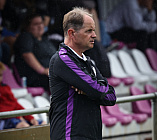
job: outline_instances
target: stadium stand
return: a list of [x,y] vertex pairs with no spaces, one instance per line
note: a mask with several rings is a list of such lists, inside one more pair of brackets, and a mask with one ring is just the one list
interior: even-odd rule
[[[129,88],[134,85],[138,86],[142,84],[142,89],[144,89],[146,93],[151,93],[157,91],[151,84],[156,80],[156,76],[149,76],[149,74],[145,73],[146,70],[150,71],[149,67],[145,68],[149,64],[145,61],[150,61],[149,62],[151,67],[154,71],[157,71],[157,62],[156,64],[157,56],[157,52],[149,48],[146,51],[147,60],[143,54],[142,55],[135,49],[130,51],[133,57],[134,51],[137,58],[138,57],[137,63],[136,60],[131,57],[129,53],[123,50],[116,50],[116,55],[112,52],[107,53],[109,60],[111,64],[111,69],[112,77],[108,78],[108,83],[114,86],[117,94],[117,96],[121,96],[128,95],[138,95],[145,93],[138,89],[134,89],[134,87]],[[148,101],[144,100],[144,101],[133,102],[130,110],[126,113],[117,104],[114,108],[110,107],[101,107],[103,128],[102,133],[103,137],[125,136],[125,135],[130,134],[147,132],[152,130],[151,110],[151,106],[146,103]],[[33,97],[33,101],[30,103],[31,107],[34,102],[33,107],[40,107],[49,106],[50,102],[40,97],[44,94],[44,89],[39,87],[38,90],[35,88],[27,87],[27,89],[21,86],[21,79],[18,78],[18,74],[16,71],[16,67],[12,66],[12,70],[8,66],[4,74],[3,82],[7,84],[11,87],[13,92],[20,102],[25,103],[22,105],[29,105],[29,103],[24,102],[25,98],[30,92]],[[19,139],[22,139],[27,136],[22,131],[28,132],[29,130],[29,135],[35,134],[40,139],[49,139],[49,126],[46,126],[46,129],[43,129],[43,126],[36,126],[38,127],[33,127],[16,130],[8,131],[8,134],[13,134],[9,136],[15,136],[15,133],[21,133],[18,136]],[[103,11],[103,20],[107,15],[110,10],[114,8],[113,5],[116,5],[120,0],[115,1],[111,2],[110,0],[98,0],[103,8],[98,10]],[[7,137],[6,135],[6,131],[3,131],[1,136],[2,139]],[[141,139],[140,136],[130,138],[132,139],[143,140],[147,139]],[[42,117],[47,122],[46,114],[38,116],[38,117]],[[18,79],[20,81],[19,82],[15,81]],[[122,108],[126,105],[121,105]],[[12,72],[16,73],[15,76]],[[139,62],[139,68],[137,64]],[[129,112],[135,112],[132,114]],[[124,140],[128,140],[126,139],[123,137]],[[118,140],[122,138],[117,138]]]

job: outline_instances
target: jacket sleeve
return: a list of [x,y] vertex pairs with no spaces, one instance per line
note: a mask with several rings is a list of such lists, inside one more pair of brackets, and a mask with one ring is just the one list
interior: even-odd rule
[[104,83],[97,80],[93,80],[91,76],[90,75],[85,73],[70,59],[68,55],[64,54],[64,52],[60,52],[59,55],[59,59],[56,59],[53,65],[53,73],[63,79],[66,83],[79,89],[86,93],[86,94],[90,99],[98,101],[103,105],[114,105],[116,100],[115,92],[112,90],[108,84],[105,85]]
[[97,75],[98,81],[100,83],[105,86],[108,86],[110,88],[108,90],[98,101],[99,104],[102,105],[107,106],[105,105],[111,106],[115,104],[116,102],[116,97],[114,88],[110,85],[108,83],[107,79],[101,75],[100,71],[95,67]]

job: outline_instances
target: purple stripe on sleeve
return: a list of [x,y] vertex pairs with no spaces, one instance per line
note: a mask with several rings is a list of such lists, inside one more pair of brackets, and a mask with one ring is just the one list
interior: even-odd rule
[[111,101],[115,101],[116,97],[115,95],[115,91],[114,90],[114,94],[106,94],[105,98],[103,99]]
[[73,108],[73,96],[75,92],[74,93],[74,89],[70,89],[69,91],[69,95],[67,103],[67,110],[66,125],[66,140],[71,140],[70,136],[71,134],[71,126],[72,122]]
[[67,55],[61,55],[67,52],[68,51],[63,48],[61,48],[59,52],[60,57],[65,64],[73,70],[76,74],[80,76],[80,78],[87,82],[89,85],[100,92],[106,92],[108,91],[108,87],[102,86],[101,85],[97,83],[97,81],[92,80],[92,78],[88,75],[83,72]]

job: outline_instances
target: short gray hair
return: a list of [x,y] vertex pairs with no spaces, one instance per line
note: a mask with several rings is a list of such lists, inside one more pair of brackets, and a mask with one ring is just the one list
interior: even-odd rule
[[64,36],[68,35],[67,34],[68,29],[72,28],[77,31],[82,28],[84,21],[84,15],[87,15],[91,17],[92,18],[93,18],[92,14],[88,13],[89,12],[85,9],[80,7],[74,7],[73,10],[72,10],[66,14],[64,16],[63,22],[63,26]]

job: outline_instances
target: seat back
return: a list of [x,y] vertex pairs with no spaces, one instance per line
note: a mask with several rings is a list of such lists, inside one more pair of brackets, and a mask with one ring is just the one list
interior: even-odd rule
[[102,115],[105,116],[109,116],[104,107],[105,106],[100,106],[101,112]]
[[[132,102],[132,108],[133,112],[138,113],[147,113],[149,116],[151,113],[151,107],[148,101],[149,100],[144,100],[140,101]],[[140,89],[134,86],[132,86],[131,88],[130,86],[130,91],[131,95],[140,95],[144,94]]]
[[153,71],[144,53],[137,49],[132,49],[131,52],[135,62],[140,72],[144,73],[145,74],[152,74],[153,72]]
[[[157,92],[157,88],[156,88],[153,86],[149,84],[147,84],[144,86],[145,92],[146,93],[152,93]],[[149,99],[149,103],[151,107],[151,101]]]
[[141,74],[140,73],[137,68],[131,56],[129,56],[131,55],[126,52],[122,50],[119,50],[118,52],[118,56],[126,73],[132,76],[136,76]]
[[4,72],[3,73],[3,78],[2,82],[8,85],[12,88],[21,88],[20,85],[19,86],[15,79],[11,70],[8,66],[5,65],[6,68]]
[[[41,96],[37,96],[35,97],[34,98],[35,106],[38,107],[43,107],[50,106],[50,102],[45,98]],[[48,119],[46,113],[41,113],[40,116],[41,117],[43,121],[48,122]]]
[[121,78],[127,77],[127,75],[124,71],[121,64],[120,63],[117,57],[113,54],[108,52],[107,55],[109,59],[110,63],[111,70],[112,76],[116,77]]
[[147,84],[144,86],[145,92],[146,93],[152,93],[157,92],[157,90],[154,86]]
[[116,104],[113,106],[105,106],[106,111],[110,114],[113,115],[123,115],[123,114],[120,110],[118,105]]
[[[22,98],[21,98],[17,100],[20,105],[21,105],[26,109],[33,109],[34,107],[32,103],[26,99]],[[31,115],[37,120],[39,120],[40,119],[38,115],[36,114]]]
[[157,62],[156,64],[157,58],[157,52],[154,50],[150,48],[147,48],[146,51],[146,55],[153,70],[157,71]]

